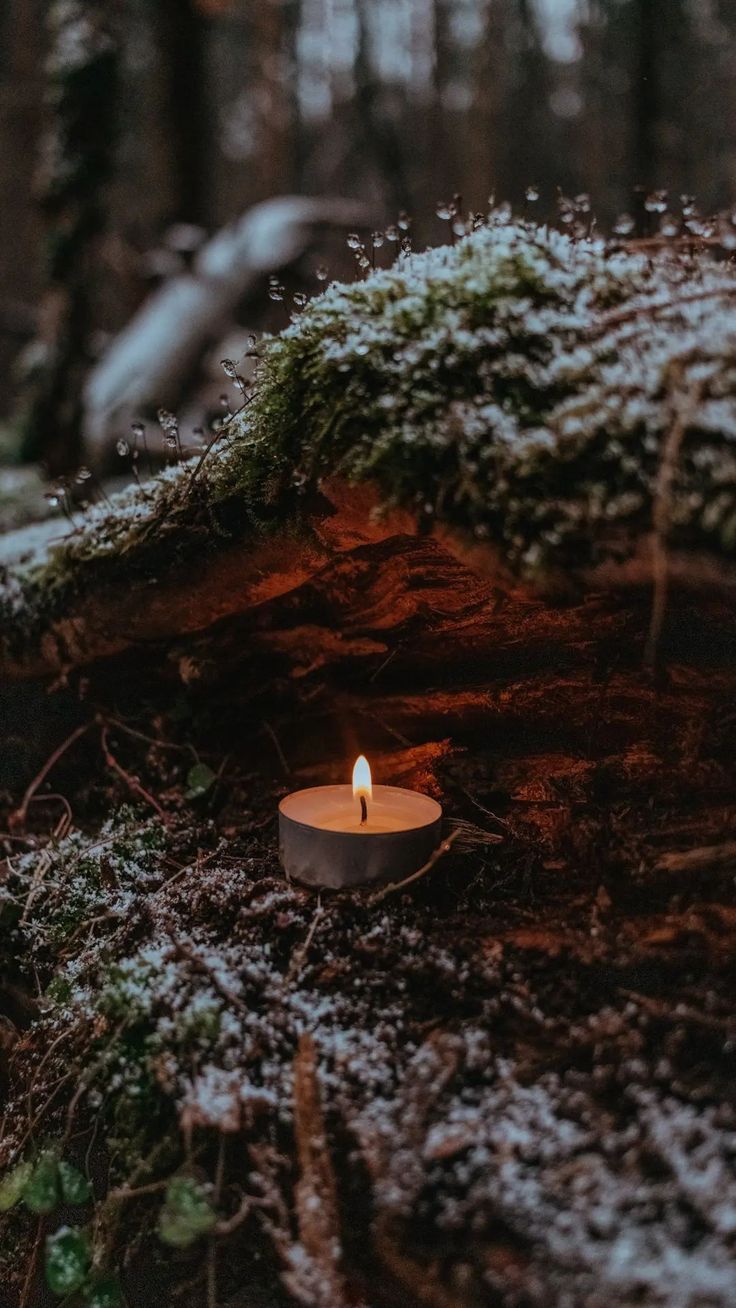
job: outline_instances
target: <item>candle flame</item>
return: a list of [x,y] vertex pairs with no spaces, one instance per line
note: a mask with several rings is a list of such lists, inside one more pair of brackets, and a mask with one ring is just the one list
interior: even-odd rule
[[352,779],[353,797],[358,800],[361,796],[367,799],[372,799],[372,780],[370,767],[366,758],[362,755],[357,758],[353,771]]

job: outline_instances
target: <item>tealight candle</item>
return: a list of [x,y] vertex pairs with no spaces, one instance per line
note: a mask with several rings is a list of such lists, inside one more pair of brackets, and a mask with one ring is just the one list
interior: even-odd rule
[[355,764],[352,785],[330,785],[301,790],[284,797],[279,806],[280,857],[287,875],[305,884],[336,888],[399,880],[419,870],[429,859],[440,843],[442,810],[439,804],[429,796],[403,788],[380,785],[373,786],[368,762],[362,755]]

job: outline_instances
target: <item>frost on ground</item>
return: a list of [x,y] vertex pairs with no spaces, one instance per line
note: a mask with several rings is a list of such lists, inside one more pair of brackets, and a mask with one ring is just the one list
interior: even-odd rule
[[[366,1303],[380,1305],[382,1268],[400,1251],[410,1270],[442,1285],[452,1304],[549,1304],[606,1308],[614,1302],[685,1308],[728,1308],[736,1275],[736,1115],[732,1096],[733,1018],[727,980],[710,977],[706,1014],[671,997],[660,1007],[630,990],[634,950],[621,949],[615,922],[591,936],[589,909],[570,931],[574,910],[566,906],[566,965],[515,942],[527,913],[499,901],[478,912],[480,885],[461,882],[439,912],[431,890],[379,906],[337,895],[324,903],[283,881],[267,846],[242,853],[205,830],[170,829],[124,811],[91,841],[70,836],[54,850],[43,896],[27,901],[37,855],[17,859],[3,893],[2,916],[12,927],[12,952],[27,961],[42,985],[41,1014],[19,1057],[21,1087],[8,1109],[3,1161],[29,1156],[29,1132],[46,1141],[77,1139],[106,1158],[100,1229],[120,1241],[115,1194],[142,1185],[141,1198],[124,1203],[125,1239],[156,1224],[163,1200],[150,1181],[192,1171],[224,1226],[241,1212],[250,1243],[271,1239],[294,1302],[333,1308],[337,1287],[369,1277]],[[308,1174],[294,1191],[295,1069],[303,1039],[314,1041],[316,1092],[324,1114],[324,1154],[343,1207],[316,1245],[303,1195],[317,1184]],[[663,976],[677,976],[676,951],[662,958]],[[72,1088],[53,1102],[63,1073],[72,1072]],[[550,904],[536,909],[550,928]],[[67,1114],[74,1088],[74,1134]]]

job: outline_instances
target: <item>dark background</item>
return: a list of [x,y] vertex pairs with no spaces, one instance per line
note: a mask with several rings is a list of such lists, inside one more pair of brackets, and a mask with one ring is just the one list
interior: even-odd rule
[[489,193],[543,218],[557,213],[557,189],[570,198],[587,192],[598,226],[610,229],[632,205],[632,187],[669,188],[668,210],[681,217],[683,196],[694,195],[703,214],[736,203],[736,0],[104,0],[4,0],[0,12],[0,409],[11,429],[34,365],[34,342],[71,340],[71,358],[83,348],[93,359],[154,286],[181,267],[194,232],[171,233],[171,224],[196,224],[209,233],[267,196],[292,193],[354,197],[368,200],[378,222],[390,223],[402,209],[411,213],[416,246],[444,239],[448,226],[436,216],[437,202],[461,192],[464,210],[487,209]]

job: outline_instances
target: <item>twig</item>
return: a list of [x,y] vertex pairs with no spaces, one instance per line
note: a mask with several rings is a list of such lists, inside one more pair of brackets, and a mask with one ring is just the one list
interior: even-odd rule
[[[651,669],[656,668],[659,645],[666,611],[669,585],[669,564],[667,544],[670,531],[673,487],[682,446],[690,421],[700,402],[710,379],[709,375],[695,382],[681,404],[674,405],[674,419],[665,439],[654,488],[652,513],[654,533],[652,548],[653,590],[652,611],[644,655],[644,665]],[[683,375],[685,360],[678,360],[674,372],[674,385]]]
[[88,722],[77,727],[70,734],[53,752],[41,769],[28,786],[24,794],[20,806],[11,816],[10,821],[11,826],[25,824],[28,806],[36,791],[46,778],[57,762],[71,746],[78,739],[90,729],[92,723]]
[[34,1242],[28,1263],[28,1267],[19,1301],[19,1308],[26,1308],[36,1270],[45,1220],[44,1215],[39,1215]]
[[236,1212],[229,1218],[221,1220],[213,1229],[213,1234],[219,1237],[226,1237],[233,1233],[248,1217],[255,1208],[263,1205],[263,1201],[247,1194],[242,1200]]
[[274,729],[269,722],[264,719],[263,724],[264,729],[270,737],[273,743],[284,772],[287,777],[291,775],[291,770],[279,740]]
[[[19,925],[25,925],[30,913],[31,908],[39,892],[47,872],[53,866],[53,857],[48,847],[42,851],[35,868]],[[58,839],[67,834],[69,827],[69,821],[65,811],[57,823],[53,833],[53,838]]]
[[320,897],[307,934],[301,946],[296,949],[292,957],[286,977],[287,982],[291,981],[300,971],[318,928],[325,914]]
[[125,1202],[165,1190],[169,1184],[170,1178],[166,1177],[140,1186],[122,1186],[110,1191],[107,1196],[107,1200],[111,1202]]
[[241,997],[234,991],[223,983],[212,968],[208,964],[188,943],[167,932],[177,954],[188,962],[201,974],[207,976],[216,991],[229,1003],[242,1012],[247,1007]]
[[125,770],[110,751],[108,737],[108,728],[102,724],[101,731],[101,743],[107,766],[117,773],[130,789],[136,793],[154,809],[164,822],[168,821],[167,815],[158,802],[141,784],[137,779]]
[[47,803],[51,801],[58,801],[64,808],[68,820],[67,825],[67,829],[72,826],[73,818],[73,812],[70,804],[66,797],[57,793],[44,793],[46,794],[32,796],[28,803]]
[[399,882],[389,884],[373,894],[367,900],[368,906],[372,907],[381,902],[389,895],[404,889],[426,875],[451,848],[456,839],[461,835],[460,831],[456,830],[451,833],[434,851],[427,862],[417,871]]
[[111,717],[106,719],[107,724],[134,738],[162,749],[184,752],[189,752],[198,763],[199,756],[193,745],[186,743],[169,742],[148,735],[130,726],[116,718]]

